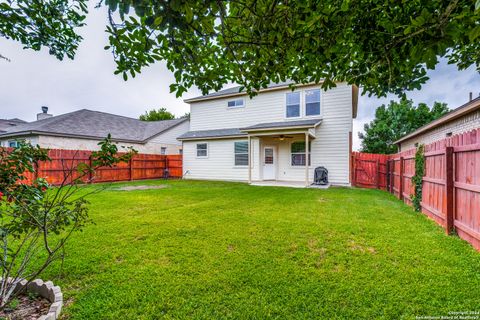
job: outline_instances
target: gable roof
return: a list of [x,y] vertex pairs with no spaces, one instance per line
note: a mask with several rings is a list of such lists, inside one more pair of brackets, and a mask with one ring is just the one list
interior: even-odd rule
[[397,144],[417,136],[428,131],[433,129],[436,127],[444,124],[454,120],[462,116],[477,110],[480,110],[480,96],[474,99],[449,112],[441,117],[419,128],[411,133],[404,136],[398,140],[393,143]]
[[5,132],[13,127],[21,124],[26,123],[26,121],[16,118],[12,118],[14,119],[0,119],[0,133]]
[[47,135],[93,139],[103,139],[110,133],[113,140],[126,142],[143,143],[157,135],[189,119],[183,118],[171,120],[155,121],[141,121],[137,119],[91,110],[83,109],[76,111],[32,122],[19,125],[11,128],[4,133],[0,133],[0,138],[5,137],[30,135],[34,134],[41,135]]

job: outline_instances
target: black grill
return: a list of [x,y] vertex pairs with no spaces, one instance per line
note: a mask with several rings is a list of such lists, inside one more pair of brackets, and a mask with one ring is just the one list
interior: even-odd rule
[[327,185],[328,183],[328,170],[324,167],[317,167],[315,168],[314,177],[314,183],[312,184],[319,185]]

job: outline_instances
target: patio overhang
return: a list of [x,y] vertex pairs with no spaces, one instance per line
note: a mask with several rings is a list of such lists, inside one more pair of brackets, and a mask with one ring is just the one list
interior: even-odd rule
[[238,129],[244,133],[248,134],[250,136],[266,136],[286,134],[303,134],[307,133],[310,137],[315,138],[315,128],[322,123],[322,119],[309,119],[307,120],[289,121],[277,122],[265,123],[261,123],[251,126]]
[[[264,137],[279,136],[280,138],[285,135],[303,135],[305,138],[305,145],[308,146],[310,138],[315,139],[315,130],[317,126],[321,124],[322,120],[320,119],[307,119],[309,120],[288,121],[268,123],[261,123],[248,127],[240,128],[239,131],[247,134],[249,150],[248,177],[249,183],[252,183],[252,152],[251,137]],[[309,187],[309,165],[307,160],[305,167],[305,177],[304,186]],[[309,148],[306,146],[306,159],[309,159]]]

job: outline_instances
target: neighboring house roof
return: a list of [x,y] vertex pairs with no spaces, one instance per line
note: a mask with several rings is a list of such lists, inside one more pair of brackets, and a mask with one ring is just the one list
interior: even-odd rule
[[176,139],[180,140],[193,140],[204,139],[221,138],[236,137],[247,136],[247,134],[242,132],[237,128],[233,128],[229,129],[222,129],[210,130],[190,131],[183,134]]
[[15,126],[17,126],[21,124],[27,123],[26,121],[16,118],[12,118],[14,119],[0,119],[0,133],[5,132]]
[[478,98],[472,100],[457,108],[452,110],[446,114],[439,118],[421,127],[409,134],[408,134],[393,143],[397,144],[409,139],[413,138],[417,136],[433,129],[439,126],[461,117],[472,112],[480,109],[480,97],[476,97]]
[[65,137],[71,137],[91,139],[103,139],[110,133],[113,140],[118,141],[138,143],[143,143],[163,132],[189,119],[183,118],[171,120],[155,121],[141,121],[137,119],[96,111],[83,109],[77,111],[32,122],[19,125],[11,128],[6,132],[0,134],[0,138],[4,137],[34,135],[47,135]]
[[261,123],[251,126],[243,128],[218,129],[214,130],[210,130],[190,131],[185,133],[176,139],[181,140],[192,140],[211,139],[226,138],[239,137],[243,137],[247,136],[247,132],[254,131],[260,131],[280,129],[290,129],[309,128],[313,128],[320,124],[322,120],[320,119],[309,119],[307,120],[288,121],[265,123]]
[[320,124],[322,120],[320,119],[310,119],[306,120],[284,121],[280,122],[260,123],[255,125],[243,128],[240,128],[240,131],[246,132],[253,131],[260,131],[278,129],[288,129],[309,128],[313,128]]
[[[184,100],[185,103],[189,103],[228,97],[242,96],[248,94],[244,91],[240,91],[241,86],[237,86],[235,87],[229,88],[208,94]],[[260,89],[259,92],[271,91],[289,88],[289,87],[295,83],[290,81],[286,82],[273,83],[267,86],[267,88]],[[352,85],[352,115],[355,119],[357,115],[358,103],[358,97],[359,91],[357,85]],[[299,87],[304,86],[310,86],[316,83],[309,83],[307,84],[295,84]]]

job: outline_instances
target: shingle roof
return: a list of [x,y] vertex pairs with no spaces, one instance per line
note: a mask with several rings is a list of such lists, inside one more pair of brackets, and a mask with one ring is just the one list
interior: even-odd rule
[[188,120],[187,118],[159,121],[141,121],[137,119],[96,111],[84,109],[77,111],[36,121],[19,125],[11,128],[4,133],[0,134],[0,137],[33,134],[41,134],[61,136],[92,138],[105,138],[109,133],[114,140],[134,142],[145,142],[156,135],[178,124]]
[[261,123],[251,126],[243,128],[240,128],[241,131],[246,131],[264,129],[287,128],[305,127],[309,127],[309,126],[313,127],[319,124],[322,120],[320,119],[309,119],[305,120],[285,121],[279,122]]
[[196,131],[190,131],[185,133],[176,139],[181,140],[191,140],[211,138],[231,137],[240,136],[238,137],[245,136],[246,136],[246,134],[242,132],[237,128],[233,128],[229,129],[206,130]]
[[15,119],[0,119],[0,133],[2,132],[6,132],[7,130],[12,128],[13,127],[27,122],[17,118],[13,118]]
[[[241,86],[236,86],[234,87],[225,89],[205,95],[194,97],[195,98],[186,99],[185,102],[192,102],[192,101],[205,99],[218,97],[231,95],[234,94],[242,93],[245,91],[240,91]],[[266,89],[270,89],[278,87],[284,87],[295,83],[291,81],[286,81],[288,82],[283,82],[273,83],[269,84]]]

